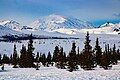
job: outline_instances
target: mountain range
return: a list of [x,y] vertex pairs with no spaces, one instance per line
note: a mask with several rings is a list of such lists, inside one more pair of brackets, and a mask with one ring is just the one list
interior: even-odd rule
[[44,17],[35,21],[34,21],[28,25],[26,26],[22,26],[19,22],[12,20],[0,20],[0,36],[11,35],[23,36],[27,34],[31,34],[31,33],[35,35],[39,36],[43,35],[41,36],[58,37],[67,37],[72,35],[72,36],[76,34],[86,33],[88,30],[90,33],[99,34],[120,34],[120,23],[117,23],[115,24],[107,22],[99,27],[100,28],[95,28],[90,22],[81,20],[76,18],[68,17],[64,17],[60,15],[50,15],[45,17]]

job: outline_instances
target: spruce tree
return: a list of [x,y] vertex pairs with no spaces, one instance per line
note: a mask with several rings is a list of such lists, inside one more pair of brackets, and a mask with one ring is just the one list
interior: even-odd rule
[[47,59],[48,64],[51,64],[52,60],[51,61],[52,57],[50,52],[48,52]]
[[[109,69],[113,66],[111,66],[111,62],[109,52],[106,45],[105,46],[105,50],[102,55],[100,65],[102,67],[105,69]],[[109,48],[109,47],[108,46],[108,48]]]
[[72,43],[72,49],[68,55],[68,70],[71,72],[78,69],[77,63],[76,52],[76,48],[75,43]]
[[21,48],[20,53],[21,53],[20,56],[19,64],[21,68],[26,68],[28,66],[27,63],[27,53],[26,48],[23,44],[22,46],[22,50]]
[[13,58],[12,53],[10,56],[10,64],[12,64]]
[[36,70],[39,70],[39,63],[38,65],[39,61],[39,52],[37,52],[36,59],[35,58],[36,64]]
[[118,56],[117,57],[116,47],[114,43],[112,54],[112,64],[117,64]]
[[80,54],[79,47],[77,47],[77,64],[80,64]]
[[14,65],[13,68],[17,68],[18,60],[18,56],[16,48],[16,44],[14,44],[14,48],[13,55],[12,64]]
[[38,51],[35,59],[36,60],[34,61],[39,63],[39,53]]
[[100,65],[101,57],[102,57],[102,53],[101,46],[100,48],[98,37],[96,40],[95,50],[94,48],[95,54],[95,58],[97,65]]
[[120,60],[120,52],[118,48],[117,50],[118,60]]
[[27,66],[30,67],[35,67],[34,62],[33,64],[34,60],[34,52],[33,54],[34,49],[33,45],[32,34],[31,34],[29,38],[28,46],[27,51],[27,56],[26,54],[27,58]]
[[108,57],[110,58],[108,58],[112,64],[112,54],[113,52],[111,48],[110,48],[108,53]]
[[58,63],[56,65],[58,68],[65,69],[65,61],[64,63],[65,59],[64,61],[64,55],[63,48],[61,46],[60,52],[58,54]]
[[5,54],[3,54],[2,61],[3,64],[9,64],[9,57]]
[[41,60],[41,61],[44,67],[45,65],[46,67],[46,56],[47,55],[43,54]]
[[56,62],[58,62],[58,55],[60,51],[59,52],[59,48],[60,47],[56,46],[54,51],[53,54],[53,60],[51,61]]
[[92,70],[95,66],[95,57],[93,52],[92,47],[90,44],[91,39],[90,41],[89,37],[89,33],[87,31],[86,40],[84,44],[85,44],[85,45],[83,50],[81,54],[79,55],[82,57],[80,57],[82,60],[80,62],[81,67],[86,70]]
[[39,62],[42,62],[42,53],[40,53],[39,58]]
[[66,64],[67,60],[67,59],[65,51],[63,54],[64,59],[63,59]]

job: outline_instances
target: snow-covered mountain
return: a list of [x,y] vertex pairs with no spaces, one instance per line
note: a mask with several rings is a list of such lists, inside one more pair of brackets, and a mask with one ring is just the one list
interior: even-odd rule
[[112,23],[107,22],[105,23],[101,25],[100,24],[100,28],[108,26],[114,26],[114,24]]
[[107,22],[107,23],[104,24],[99,27],[109,32],[120,32],[120,23],[117,23],[115,24]]
[[120,23],[114,23],[116,24],[110,23],[106,22],[108,23],[106,23],[102,25],[98,28],[90,29],[84,29],[80,30],[80,32],[84,32],[85,33],[87,31],[91,32],[89,33],[98,34],[120,34]]
[[15,35],[19,35],[19,36],[23,34],[23,33],[13,30],[10,28],[6,26],[0,25],[0,37],[3,36],[7,35],[8,36]]
[[57,29],[63,28],[68,29],[85,29],[85,28],[89,29],[93,28],[92,24],[86,21],[84,21],[74,18],[69,17],[65,17],[58,15],[51,15],[47,16],[41,19],[35,21],[29,25],[31,28],[39,30],[51,31]]
[[17,22],[12,20],[1,20],[0,23],[0,25],[8,27],[12,29],[13,30],[21,30],[22,29],[22,25],[21,27],[20,23]]
[[90,23],[86,21],[82,21],[78,19],[75,18],[65,17],[58,15],[51,15],[47,16],[43,18],[33,22],[31,25],[27,26],[21,26],[21,24],[15,21],[11,20],[1,20],[0,23],[0,36],[7,35],[19,35],[17,36],[23,35],[23,38],[25,34],[31,34],[31,33],[36,36],[42,36],[46,37],[44,36],[51,37],[72,37],[70,36],[74,37],[75,36],[76,38],[76,35],[81,35],[79,34],[86,33],[88,31],[90,32],[88,33],[97,34],[120,34],[120,23],[115,23],[117,24],[110,23],[108,22],[102,25],[98,28],[94,28],[91,23]]

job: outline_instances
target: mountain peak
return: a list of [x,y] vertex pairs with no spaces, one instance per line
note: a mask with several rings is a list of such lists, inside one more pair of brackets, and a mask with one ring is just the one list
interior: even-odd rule
[[55,14],[50,14],[52,15],[45,16],[48,17],[59,18],[64,18],[64,16]]
[[107,22],[103,24],[99,27],[105,27],[110,26],[114,26],[114,24],[109,22]]
[[52,14],[53,15],[46,16],[44,19],[49,22],[62,23],[66,20],[64,17],[60,15]]
[[92,24],[88,23],[90,22],[80,20],[76,18],[64,17],[60,15],[56,15],[54,14],[44,17],[41,19],[34,21],[32,24],[28,25],[34,29],[43,30],[47,31],[51,31],[57,29],[63,28],[74,29],[80,29],[89,28],[93,28]]
[[20,25],[21,24],[13,20],[0,20],[0,25],[8,27],[14,30],[19,30],[23,27]]
[[5,24],[10,22],[10,20],[0,20],[0,25],[5,25]]

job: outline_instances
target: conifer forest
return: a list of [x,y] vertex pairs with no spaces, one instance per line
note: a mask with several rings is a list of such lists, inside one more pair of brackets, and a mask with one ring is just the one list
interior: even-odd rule
[[79,50],[79,47],[77,47],[75,42],[71,43],[72,44],[71,49],[67,54],[65,53],[63,47],[55,46],[54,51],[53,53],[48,52],[48,54],[42,53],[37,52],[36,54],[32,52],[35,50],[35,49],[33,45],[34,40],[32,38],[32,33],[29,37],[28,45],[27,46],[23,44],[19,53],[16,49],[16,44],[14,44],[13,52],[14,53],[9,56],[5,54],[4,55],[0,55],[0,65],[6,64],[13,65],[13,68],[36,68],[34,69],[39,70],[40,66],[43,65],[45,67],[49,67],[54,66],[60,69],[65,69],[70,72],[75,71],[76,71],[80,68],[78,66],[85,70],[94,70],[95,67],[100,66],[100,68],[102,68],[106,70],[110,70],[112,67],[112,65],[117,65],[118,61],[119,59],[120,61],[120,53],[119,49],[117,49],[115,44],[114,43],[113,47],[109,47],[109,44],[105,44],[104,47],[104,51],[102,51],[102,49],[100,45],[99,44],[99,38],[96,38],[95,45],[93,46],[90,45],[91,40],[89,38],[90,36],[88,31],[85,37],[84,47],[82,51]]

